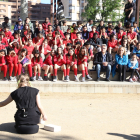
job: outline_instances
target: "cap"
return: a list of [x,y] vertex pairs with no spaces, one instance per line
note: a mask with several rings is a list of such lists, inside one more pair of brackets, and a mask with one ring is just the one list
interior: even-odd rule
[[20,18],[19,17],[18,22],[22,22],[22,19]]

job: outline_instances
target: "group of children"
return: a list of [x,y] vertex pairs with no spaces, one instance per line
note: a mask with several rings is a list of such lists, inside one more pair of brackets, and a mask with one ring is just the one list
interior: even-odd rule
[[[26,22],[22,30],[18,28],[21,27],[21,18],[16,25],[17,29],[16,31],[15,29],[13,35],[6,25],[0,32],[0,68],[4,73],[4,81],[8,80],[7,77],[7,70],[9,70],[9,81],[17,81],[17,76],[21,76],[21,73],[25,73],[27,68],[30,77],[30,81],[40,80],[39,81],[45,80],[45,81],[49,80],[48,73],[52,74],[51,75],[51,80],[55,82],[57,81],[57,71],[59,70],[63,71],[64,77],[64,81],[68,81],[70,80],[69,76],[70,70],[74,71],[75,82],[78,82],[79,80],[77,76],[77,71],[82,71],[82,82],[86,81],[85,80],[85,76],[87,80],[92,80],[88,73],[88,62],[94,59],[93,53],[101,51],[101,47],[102,43],[107,44],[109,53],[116,53],[120,45],[124,47],[128,52],[137,53],[137,55],[133,55],[132,59],[129,61],[128,66],[131,69],[137,68],[131,72],[137,72],[138,66],[138,62],[136,61],[139,57],[140,48],[134,46],[139,45],[137,38],[137,34],[134,30],[134,26],[130,27],[128,32],[124,32],[124,31],[119,22],[118,28],[119,28],[118,32],[114,32],[112,25],[108,25],[107,30],[105,27],[103,21],[101,21],[98,27],[94,26],[90,23],[87,25],[78,24],[78,26],[72,26],[67,28],[65,32],[60,29],[64,28],[56,24],[52,26],[47,17],[45,21],[42,25],[36,22],[34,32],[30,27],[30,21]],[[42,69],[44,72],[44,77],[41,77]],[[67,26],[65,21],[63,25]],[[14,70],[14,78],[12,74]],[[88,31],[89,28],[92,31]],[[91,26],[91,28],[88,27]]]

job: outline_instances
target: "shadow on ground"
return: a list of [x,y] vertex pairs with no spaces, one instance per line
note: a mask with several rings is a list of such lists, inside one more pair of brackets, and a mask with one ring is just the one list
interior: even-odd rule
[[[0,140],[28,140],[26,139],[31,140],[35,139],[36,140],[37,137],[37,139],[50,140],[79,140],[79,139],[69,136],[65,135],[57,136],[56,135],[54,136],[52,132],[46,131],[39,132],[39,136],[36,134],[30,135],[26,135],[26,138],[24,138],[25,136],[24,134],[20,135],[22,134],[17,134],[17,133],[14,127],[15,123],[13,122],[9,122],[11,123],[6,123],[0,124],[0,132],[9,132],[5,134],[4,133],[0,134]],[[13,133],[14,135],[15,136],[11,135],[8,135],[8,133]],[[42,128],[41,130],[43,130]]]
[[127,140],[140,140],[140,135],[136,134],[127,135],[123,134],[115,133],[107,133],[107,134],[115,136],[121,137]]

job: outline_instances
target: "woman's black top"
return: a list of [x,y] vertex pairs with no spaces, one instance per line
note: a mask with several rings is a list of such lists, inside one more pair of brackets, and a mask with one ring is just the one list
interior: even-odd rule
[[15,101],[17,109],[18,109],[15,115],[15,119],[16,125],[19,125],[34,124],[34,125],[39,123],[41,113],[40,112],[37,106],[36,99],[36,97],[39,91],[38,89],[26,86],[25,87],[21,87],[11,93],[11,96],[14,101]]

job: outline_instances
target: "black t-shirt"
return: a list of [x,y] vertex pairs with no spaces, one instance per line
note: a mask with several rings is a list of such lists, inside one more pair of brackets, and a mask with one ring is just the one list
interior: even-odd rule
[[[133,13],[132,13],[130,18],[135,17],[136,9],[136,4],[132,2],[133,3],[128,3],[125,5],[125,9],[124,10],[128,9],[133,7]],[[125,14],[127,18],[130,13],[132,11],[130,10],[126,12],[125,13]]]
[[26,109],[31,108],[29,109],[34,108],[37,106],[36,101],[36,95],[37,95],[39,91],[38,89],[26,86],[25,87],[21,87],[11,93],[11,96],[14,101],[15,101],[17,109],[21,109],[26,108]]

